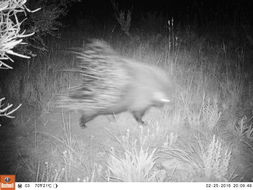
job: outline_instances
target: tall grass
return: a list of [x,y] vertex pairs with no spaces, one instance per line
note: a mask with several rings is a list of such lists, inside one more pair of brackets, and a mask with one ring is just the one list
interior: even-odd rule
[[[80,77],[62,70],[72,68],[75,64],[74,58],[64,50],[72,46],[82,46],[81,42],[60,41],[54,41],[49,47],[48,53],[33,59],[32,63],[23,68],[23,75],[17,72],[12,75],[8,89],[9,94],[15,99],[24,102],[27,106],[21,108],[15,124],[24,130],[38,134],[36,141],[29,135],[25,142],[36,143],[37,148],[32,151],[25,147],[21,150],[27,151],[32,166],[22,165],[20,171],[25,170],[29,173],[35,173],[35,181],[158,181],[225,181],[248,180],[242,173],[246,164],[242,164],[241,168],[236,168],[240,160],[234,159],[243,153],[237,151],[242,138],[252,150],[252,130],[251,117],[247,116],[248,120],[243,119],[244,110],[236,108],[249,100],[242,98],[245,93],[249,93],[246,83],[244,54],[222,44],[217,43],[211,44],[207,40],[196,38],[173,34],[177,39],[171,50],[171,38],[161,35],[148,35],[135,41],[134,35],[127,41],[117,36],[108,39],[120,54],[151,64],[156,64],[166,69],[171,80],[175,93],[172,106],[167,106],[160,110],[152,109],[143,117],[147,122],[147,126],[139,126],[126,114],[121,114],[108,121],[102,122],[109,117],[101,117],[90,123],[88,128],[81,132],[77,130],[78,120],[74,112],[66,119],[66,112],[57,118],[58,111],[54,109],[54,97],[80,81]],[[35,131],[32,124],[34,120],[39,121]],[[51,133],[46,132],[58,127],[57,132]],[[38,152],[46,152],[43,157],[38,156]],[[73,35],[64,37],[71,39]],[[230,134],[234,138],[227,138]],[[232,172],[238,172],[231,176]],[[81,39],[82,35],[76,38]],[[36,115],[34,110],[38,111]]]

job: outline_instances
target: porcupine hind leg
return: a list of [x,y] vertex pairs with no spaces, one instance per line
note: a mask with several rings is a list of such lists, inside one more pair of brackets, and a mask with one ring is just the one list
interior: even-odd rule
[[139,111],[132,111],[132,113],[137,122],[142,125],[146,125],[146,122],[143,121],[142,118],[144,115],[146,111],[147,110],[143,110]]
[[85,115],[83,114],[80,119],[80,127],[82,128],[86,128],[87,127],[86,123],[91,120],[95,117],[96,117],[96,114],[90,115]]

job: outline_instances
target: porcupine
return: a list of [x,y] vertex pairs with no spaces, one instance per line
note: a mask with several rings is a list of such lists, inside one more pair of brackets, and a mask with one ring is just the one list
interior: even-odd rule
[[115,114],[128,111],[132,113],[137,122],[141,124],[145,124],[142,118],[147,110],[151,107],[159,107],[170,101],[169,94],[170,96],[169,80],[165,72],[160,68],[146,64],[121,56],[105,42],[100,40],[92,40],[83,51],[76,52],[78,60],[78,71],[81,75],[83,80],[81,85],[70,89],[66,95],[61,95],[58,101],[59,106],[70,110],[77,110],[81,112],[80,125],[82,127],[86,127],[86,123],[91,120],[100,115]]

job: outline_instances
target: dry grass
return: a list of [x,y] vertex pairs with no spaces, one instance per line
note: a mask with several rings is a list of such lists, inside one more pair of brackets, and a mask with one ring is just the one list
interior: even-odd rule
[[[37,143],[42,144],[41,149],[51,148],[47,156],[52,159],[45,165],[41,158],[37,158],[39,164],[32,170],[39,171],[36,180],[45,181],[55,180],[64,181],[176,181],[229,181],[233,179],[228,173],[234,171],[237,163],[232,160],[238,156],[233,150],[233,145],[239,143],[239,139],[232,142],[224,136],[224,129],[227,133],[235,130],[230,124],[232,119],[237,120],[236,109],[244,90],[245,80],[241,54],[237,54],[238,59],[231,58],[232,51],[216,48],[216,52],[209,54],[202,49],[203,43],[190,48],[181,44],[176,44],[172,51],[167,38],[159,36],[150,36],[150,40],[136,42],[132,41],[127,43],[115,40],[113,44],[122,54],[149,63],[160,65],[167,69],[175,89],[176,96],[173,107],[166,107],[160,110],[152,109],[144,118],[148,126],[138,126],[130,119],[125,119],[125,115],[116,116],[114,120],[107,125],[103,123],[101,130],[105,128],[109,131],[101,136],[93,136],[94,142],[87,139],[78,139],[73,131],[76,126],[63,120],[57,124],[62,126],[62,131],[64,135],[52,134],[46,145],[39,139]],[[16,80],[22,79],[22,88],[15,82],[10,83],[17,89],[22,89],[22,93],[13,92],[13,96],[21,97],[27,103],[40,106],[41,114],[46,117],[47,112],[53,114],[53,97],[78,81],[78,77],[61,72],[61,69],[68,68],[74,65],[73,58],[52,48],[47,55],[35,59],[32,67],[26,69],[27,73],[24,77],[17,75]],[[241,118],[236,128],[238,134],[251,140],[252,134],[251,116],[246,119]],[[214,45],[206,48],[214,49]],[[252,148],[249,140],[247,145]]]

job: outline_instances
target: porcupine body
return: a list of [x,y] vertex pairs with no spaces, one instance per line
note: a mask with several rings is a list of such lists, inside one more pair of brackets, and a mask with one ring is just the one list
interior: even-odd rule
[[169,96],[169,81],[165,72],[159,68],[132,60],[121,56],[110,47],[106,42],[98,40],[92,40],[83,51],[76,52],[78,60],[78,71],[82,76],[82,84],[69,90],[69,92],[65,95],[60,96],[58,103],[61,107],[70,110],[77,110],[81,112],[82,116],[80,120],[80,127],[86,127],[86,123],[99,115],[115,114],[128,111],[132,113],[137,122],[144,124],[142,117],[149,108],[153,106],[161,106],[170,101]]

